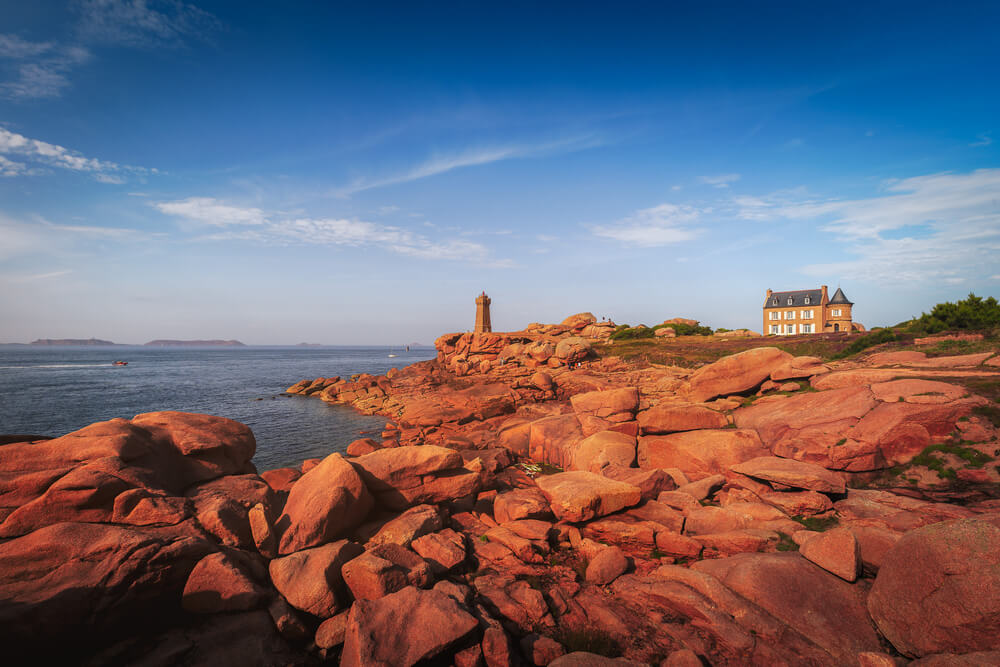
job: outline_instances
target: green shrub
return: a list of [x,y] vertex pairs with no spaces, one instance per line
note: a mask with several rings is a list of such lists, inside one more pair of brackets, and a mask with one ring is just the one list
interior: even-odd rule
[[655,338],[655,332],[659,329],[668,327],[673,329],[677,336],[702,335],[707,336],[713,333],[710,327],[680,323],[669,323],[665,322],[650,328],[642,324],[634,326],[624,325],[619,325],[609,338],[616,341]]
[[699,335],[706,336],[712,335],[713,331],[710,327],[700,326],[700,324],[690,325],[683,323],[672,323],[670,324],[659,325],[662,326],[668,326],[674,329],[678,337],[679,336]]
[[947,302],[936,304],[929,314],[925,313],[907,323],[907,328],[915,333],[936,333],[947,330],[985,329],[1000,326],[1000,304],[995,297],[981,298],[970,292],[967,299],[953,303]]
[[630,327],[627,325],[623,325],[616,328],[609,338],[612,340],[629,340],[651,338],[655,337],[655,330],[644,325],[638,325],[635,327]]

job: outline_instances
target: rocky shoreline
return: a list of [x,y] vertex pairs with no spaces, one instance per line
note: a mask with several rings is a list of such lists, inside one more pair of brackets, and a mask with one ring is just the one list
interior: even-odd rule
[[251,430],[229,419],[182,413],[151,413],[99,423],[56,439],[0,444],[0,629],[15,663],[45,657],[71,663],[130,664],[555,665],[980,665],[1000,663],[1000,444],[996,403],[973,389],[1000,380],[1000,357],[993,352],[944,358],[911,351],[875,352],[860,360],[828,363],[761,345],[693,369],[630,362],[594,353],[593,342],[606,340],[615,326],[581,313],[557,325],[532,325],[520,333],[448,334],[436,340],[437,358],[377,376],[302,380],[289,393],[350,406],[391,419],[380,439],[358,439],[342,454],[258,474]]

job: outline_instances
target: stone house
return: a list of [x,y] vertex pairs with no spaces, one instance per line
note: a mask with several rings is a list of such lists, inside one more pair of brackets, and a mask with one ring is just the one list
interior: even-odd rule
[[828,295],[828,287],[824,285],[817,289],[777,292],[768,289],[763,307],[763,334],[768,335],[788,335],[858,331],[864,331],[864,327],[852,321],[852,304],[847,298],[839,286],[831,299]]

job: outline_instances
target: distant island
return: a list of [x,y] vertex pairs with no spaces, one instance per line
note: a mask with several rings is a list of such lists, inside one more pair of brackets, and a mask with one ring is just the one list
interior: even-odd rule
[[185,340],[157,339],[144,344],[144,346],[163,347],[245,347],[245,344],[237,340]]
[[36,346],[112,346],[117,344],[110,341],[93,338],[87,339],[37,339],[29,344]]

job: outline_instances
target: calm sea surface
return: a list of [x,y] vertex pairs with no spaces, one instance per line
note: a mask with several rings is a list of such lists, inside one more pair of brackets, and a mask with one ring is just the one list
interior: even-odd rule
[[[297,464],[305,459],[343,450],[365,430],[377,437],[386,421],[381,417],[360,415],[348,407],[329,405],[317,399],[285,395],[283,390],[301,379],[367,372],[377,374],[435,356],[434,350],[375,347],[327,347],[323,348],[261,347],[214,349],[125,347],[103,348],[77,347],[37,348],[0,346],[0,434],[62,435],[97,421],[161,410],[174,410],[205,413],[234,419],[252,427],[258,445],[254,462],[260,470]],[[111,362],[117,359],[129,361],[126,367],[114,367]]]

